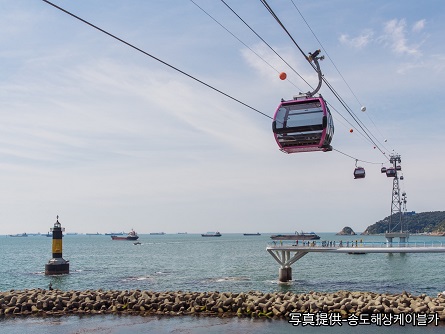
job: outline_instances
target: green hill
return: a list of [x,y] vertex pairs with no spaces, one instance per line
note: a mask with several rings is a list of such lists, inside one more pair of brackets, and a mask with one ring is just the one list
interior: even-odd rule
[[[402,218],[404,232],[415,233],[436,233],[445,232],[445,211],[436,211],[432,212],[414,213],[416,212],[405,213]],[[368,235],[369,234],[381,234],[387,232],[389,227],[389,222],[390,216],[389,216],[369,226],[362,234]],[[400,226],[395,227],[399,223],[400,214],[398,213],[392,216],[392,222],[391,226],[393,231],[400,231]]]

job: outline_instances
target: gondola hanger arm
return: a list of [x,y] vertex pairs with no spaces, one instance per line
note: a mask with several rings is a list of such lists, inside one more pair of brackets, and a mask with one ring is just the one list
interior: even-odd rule
[[313,53],[309,53],[309,55],[306,59],[311,63],[313,62],[315,66],[316,71],[318,75],[319,82],[317,87],[316,87],[314,91],[306,93],[307,96],[310,97],[314,96],[320,89],[321,88],[323,76],[321,71],[320,66],[318,61],[324,59],[324,56],[318,56],[320,52],[320,48],[319,50],[317,50]]

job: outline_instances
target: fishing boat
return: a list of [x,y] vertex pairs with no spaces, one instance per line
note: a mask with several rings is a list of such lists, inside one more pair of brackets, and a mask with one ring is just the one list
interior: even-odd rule
[[271,235],[270,238],[274,240],[316,240],[320,239],[320,236],[319,236],[313,232],[307,233],[302,232],[300,233],[296,231],[294,234],[281,234]]
[[202,237],[220,237],[221,235],[221,233],[219,232],[208,232],[205,234],[201,234]]
[[129,240],[133,241],[138,239],[139,237],[136,232],[132,229],[127,235],[128,236],[121,236],[113,235],[111,236],[112,240]]
[[258,233],[245,233],[242,235],[247,236],[259,236],[262,234]]

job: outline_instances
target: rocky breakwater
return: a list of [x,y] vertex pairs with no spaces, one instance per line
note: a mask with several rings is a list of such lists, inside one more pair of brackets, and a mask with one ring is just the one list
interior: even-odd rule
[[135,290],[123,291],[111,290],[107,291],[99,290],[75,291],[33,289],[31,290],[0,292],[0,316],[21,316],[25,315],[52,316],[71,314],[122,314],[145,315],[199,315],[229,317],[233,316],[250,317],[264,317],[287,318],[290,312],[311,313],[323,312],[328,313],[338,313],[345,317],[351,315],[385,313],[397,314],[404,313],[436,313],[441,321],[445,321],[445,296],[440,294],[436,297],[431,297],[423,294],[415,296],[405,292],[398,294],[381,294],[369,292],[357,292],[341,291],[333,293],[310,292],[301,294],[288,293],[265,293],[253,291],[245,293],[217,292],[159,292]]

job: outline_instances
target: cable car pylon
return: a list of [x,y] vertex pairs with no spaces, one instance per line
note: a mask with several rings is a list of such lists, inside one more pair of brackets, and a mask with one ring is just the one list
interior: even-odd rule
[[[403,203],[406,209],[406,193],[402,194],[402,197],[400,193],[399,178],[397,171],[401,171],[401,159],[400,155],[396,154],[390,154],[390,162],[392,165],[392,167],[386,168],[386,176],[393,178],[392,196],[391,207],[391,214],[389,218],[389,223],[387,232],[385,233],[385,237],[387,240],[388,246],[392,245],[393,238],[400,238],[400,243],[405,243],[409,237],[409,233],[403,231],[403,225],[402,198],[403,196]],[[393,218],[397,218],[399,221],[393,221]],[[400,232],[395,230],[400,226]],[[383,172],[383,166],[382,169]]]

